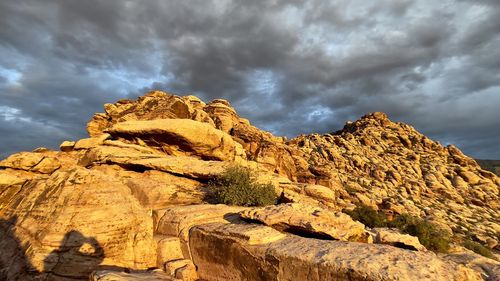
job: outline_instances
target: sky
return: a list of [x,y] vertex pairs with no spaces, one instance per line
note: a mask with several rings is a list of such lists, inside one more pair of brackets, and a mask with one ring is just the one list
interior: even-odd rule
[[228,99],[239,113],[260,128],[290,137],[300,134],[333,132],[342,128],[346,121],[355,120],[368,112],[383,111],[393,120],[411,124],[418,130],[445,145],[452,143],[474,158],[500,159],[500,0],[379,0],[375,1],[357,0],[264,1],[156,0],[141,1],[115,0],[0,0],[0,159],[16,151],[28,151],[38,147],[56,148],[64,140],[74,140],[86,137],[85,125],[95,112],[103,112],[103,104],[125,98],[134,99],[154,88],[182,95],[195,94],[207,102],[216,98]]

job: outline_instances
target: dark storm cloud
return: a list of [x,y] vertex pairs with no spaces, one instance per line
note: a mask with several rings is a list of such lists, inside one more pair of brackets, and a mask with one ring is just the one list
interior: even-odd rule
[[341,128],[344,122],[373,111],[386,111],[392,119],[409,123],[443,143],[456,143],[473,157],[500,158],[500,120],[496,104],[500,106],[500,50],[500,5],[495,1],[406,1],[386,0],[374,2],[341,0],[335,1],[146,1],[48,1],[9,0],[0,2],[0,145],[2,153],[30,149],[41,145],[55,147],[61,140],[79,138],[85,135],[84,123],[107,102],[126,97],[135,97],[154,87],[184,94],[193,93],[205,99],[227,98],[241,114],[259,126],[287,136],[313,132],[328,132]]

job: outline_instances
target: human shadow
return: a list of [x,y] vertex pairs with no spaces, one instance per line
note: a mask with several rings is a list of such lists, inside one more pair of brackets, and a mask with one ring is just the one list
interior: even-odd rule
[[92,272],[96,270],[108,270],[129,272],[129,270],[120,266],[106,265],[100,265],[105,257],[105,251],[95,237],[87,237],[80,232],[75,230],[70,231],[66,233],[60,243],[59,247],[55,249],[43,259],[43,270],[39,271],[32,263],[30,258],[34,253],[28,254],[31,251],[37,250],[29,242],[20,240],[16,233],[23,230],[19,227],[17,215],[4,219],[0,218],[0,281],[15,281],[20,280],[24,281],[59,280],[87,280]]
[[104,251],[98,241],[93,237],[87,237],[78,231],[73,230],[66,233],[58,248],[52,251],[44,260],[44,272],[49,273],[56,276],[70,278],[88,278],[92,271],[97,269],[105,257]]
[[36,270],[32,265],[26,255],[26,249],[17,237],[15,233],[15,229],[18,219],[17,215],[6,219],[0,218],[0,280],[4,281],[17,280],[33,280],[32,276],[38,272]]

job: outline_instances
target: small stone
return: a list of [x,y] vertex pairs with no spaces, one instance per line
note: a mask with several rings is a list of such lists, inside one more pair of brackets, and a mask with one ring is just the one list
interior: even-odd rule
[[72,151],[75,145],[75,142],[73,141],[65,141],[60,144],[60,149],[61,151],[66,152]]

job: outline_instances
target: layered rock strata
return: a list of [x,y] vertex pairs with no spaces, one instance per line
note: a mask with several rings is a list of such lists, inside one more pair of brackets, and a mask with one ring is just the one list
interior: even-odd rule
[[[14,154],[0,162],[0,280],[87,280],[93,271],[98,270],[92,277],[96,280],[224,280],[248,275],[248,280],[261,280],[263,274],[271,280],[305,280],[296,278],[337,278],[341,280],[412,280],[430,278],[452,280],[478,280],[478,272],[486,279],[496,278],[497,263],[492,259],[470,261],[457,255],[442,257],[423,251],[413,238],[380,231],[372,237],[383,245],[352,242],[366,234],[363,226],[338,212],[363,204],[382,210],[389,217],[406,212],[438,223],[456,237],[470,237],[496,251],[500,232],[499,178],[483,169],[453,146],[444,147],[422,135],[409,125],[391,122],[384,113],[369,114],[331,134],[302,136],[289,140],[258,129],[239,116],[226,100],[215,100],[207,104],[193,96],[181,96],[155,91],[135,100],[123,100],[105,106],[105,113],[97,113],[88,124],[89,138],[63,142],[58,152],[43,148]],[[281,200],[292,204],[260,209],[249,209],[205,204],[208,181],[234,163],[252,168],[260,182],[272,182]],[[416,249],[400,249],[401,244]],[[433,262],[428,269],[424,259]],[[304,244],[302,251],[292,249]],[[210,276],[210,270],[221,273]],[[163,273],[150,269],[158,267]]]

